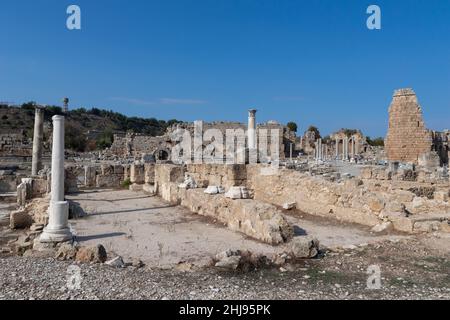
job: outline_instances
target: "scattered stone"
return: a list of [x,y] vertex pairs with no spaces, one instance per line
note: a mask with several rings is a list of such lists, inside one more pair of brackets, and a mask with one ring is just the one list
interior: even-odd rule
[[81,206],[77,203],[73,201],[69,201],[69,219],[76,219],[81,218],[87,216],[87,214]]
[[79,249],[76,255],[76,261],[84,263],[104,263],[107,259],[107,254],[105,249],[101,244],[94,246],[88,246],[79,248]]
[[241,260],[241,256],[231,256],[223,258],[215,264],[215,267],[228,270],[236,270],[238,267]]
[[318,255],[319,251],[319,247],[320,243],[317,239],[309,236],[305,236],[303,237],[295,237],[290,241],[288,249],[290,254],[295,258],[314,258]]
[[356,245],[350,244],[349,245],[345,245],[341,247],[345,250],[356,250],[358,247]]
[[76,258],[77,252],[78,251],[77,247],[73,245],[70,243],[64,243],[62,244],[61,244],[55,256],[55,259],[63,261],[66,260],[73,260]]
[[224,188],[220,186],[208,186],[208,188],[203,192],[206,194],[214,195],[215,194],[220,194],[225,192]]
[[296,208],[296,202],[289,202],[284,204],[283,205],[283,209],[288,210],[292,210]]
[[33,220],[31,216],[26,211],[22,210],[17,210],[19,211],[15,211],[11,212],[10,217],[10,228],[13,229],[25,229],[29,227],[33,224]]
[[138,269],[144,267],[145,265],[141,260],[137,259],[133,259],[132,262],[132,264],[131,265],[136,268]]
[[44,225],[42,224],[33,224],[32,226],[31,224],[30,231],[42,231],[44,229]]
[[126,266],[124,262],[122,257],[120,256],[118,256],[113,259],[105,262],[106,265],[116,268],[122,268],[126,267]]
[[196,182],[194,180],[190,175],[187,174],[186,173],[184,182],[178,185],[178,188],[183,189],[194,189],[198,188],[198,186]]
[[384,222],[374,226],[371,230],[372,232],[379,233],[392,229],[393,225],[392,222]]

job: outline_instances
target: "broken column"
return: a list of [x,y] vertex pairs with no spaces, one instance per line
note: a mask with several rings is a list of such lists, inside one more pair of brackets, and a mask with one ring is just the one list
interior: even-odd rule
[[249,111],[248,124],[248,148],[252,150],[256,149],[256,114],[257,110],[255,109],[250,109]]
[[44,109],[40,106],[36,106],[35,111],[35,115],[34,130],[33,139],[32,162],[32,170],[31,175],[34,176],[38,175],[38,173],[42,168],[42,164],[43,142],[44,118]]
[[68,226],[68,217],[69,205],[67,201],[64,201],[64,116],[55,116],[52,118],[53,122],[53,133],[52,156],[51,179],[51,198],[49,210],[49,222],[40,238],[40,242],[64,242],[72,239],[72,235]]

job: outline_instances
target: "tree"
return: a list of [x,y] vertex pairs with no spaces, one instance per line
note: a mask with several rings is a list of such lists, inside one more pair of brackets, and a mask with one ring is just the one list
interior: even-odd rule
[[288,127],[290,131],[295,132],[297,132],[298,128],[297,124],[294,122],[289,122],[288,124],[287,122],[287,127]]
[[317,139],[321,138],[320,132],[317,127],[311,125],[308,129],[307,131],[311,131],[315,133],[316,140]]
[[376,146],[383,147],[384,145],[384,139],[381,137],[380,137],[373,139],[369,138],[371,137],[366,137],[366,140],[368,144],[372,146]]
[[102,149],[102,150],[108,148],[112,145],[114,138],[113,132],[111,128],[107,128],[100,136],[97,141],[97,148]]
[[70,123],[67,122],[65,126],[65,147],[68,149],[73,150],[79,152],[84,152],[86,148],[87,142],[87,138],[83,131],[79,128]]

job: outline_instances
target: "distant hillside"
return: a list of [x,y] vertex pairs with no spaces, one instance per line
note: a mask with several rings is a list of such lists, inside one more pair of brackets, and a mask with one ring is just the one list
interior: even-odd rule
[[[63,115],[66,117],[66,147],[78,151],[90,151],[107,147],[113,142],[112,137],[115,132],[130,132],[146,134],[153,136],[163,135],[168,127],[180,121],[174,120],[166,121],[153,118],[148,119],[136,117],[128,117],[120,113],[93,108],[89,110],[81,108],[67,112]],[[0,131],[4,132],[15,131],[19,129],[23,129],[27,138],[32,138],[34,123],[34,108],[36,104],[33,101],[19,106],[10,106],[0,104]],[[48,106],[45,110],[45,120],[48,125],[51,121],[51,117],[59,114],[63,114],[61,107],[55,106]],[[50,132],[46,132],[46,139]]]

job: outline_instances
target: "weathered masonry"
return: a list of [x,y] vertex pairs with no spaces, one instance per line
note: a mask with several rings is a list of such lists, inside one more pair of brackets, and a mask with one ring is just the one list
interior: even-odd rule
[[387,135],[385,141],[386,154],[389,161],[419,164],[421,159],[434,160],[434,163],[438,165],[448,164],[448,133],[438,133],[427,129],[423,121],[422,111],[415,93],[412,89],[400,89],[395,91],[389,111],[389,126]]

